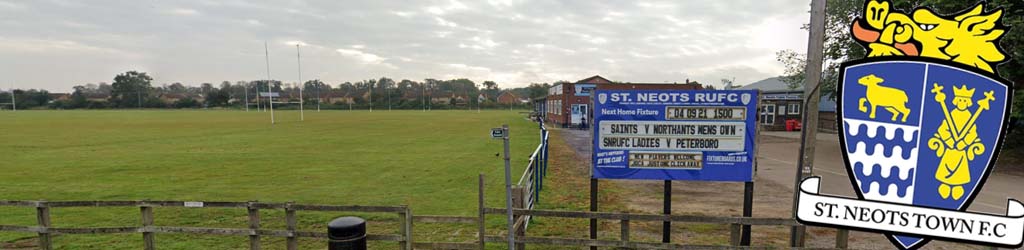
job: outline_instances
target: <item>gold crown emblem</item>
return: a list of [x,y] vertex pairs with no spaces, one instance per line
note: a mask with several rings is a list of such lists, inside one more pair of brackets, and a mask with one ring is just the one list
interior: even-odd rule
[[953,86],[953,91],[955,96],[958,97],[972,98],[975,91],[974,87],[971,89],[967,89],[966,85],[962,85],[962,87],[958,88],[955,86]]

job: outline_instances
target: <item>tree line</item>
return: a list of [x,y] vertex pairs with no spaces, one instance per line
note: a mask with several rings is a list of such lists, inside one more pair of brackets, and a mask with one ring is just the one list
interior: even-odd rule
[[[485,81],[479,84],[469,79],[452,79],[448,80],[426,79],[419,81],[405,79],[397,81],[387,77],[332,85],[319,80],[310,80],[303,83],[301,87],[294,83],[285,83],[277,80],[223,81],[218,85],[203,83],[196,86],[175,83],[152,86],[153,78],[144,72],[129,71],[115,76],[112,83],[93,83],[74,86],[71,94],[54,94],[42,89],[12,90],[18,109],[103,109],[160,108],[244,108],[247,104],[252,108],[266,107],[269,93],[275,93],[274,108],[296,108],[299,101],[308,106],[320,104],[321,108],[334,109],[414,109],[509,108],[510,104],[498,102],[498,97],[508,91],[519,100],[546,96],[550,83],[533,83],[526,87],[501,89],[495,81]],[[0,103],[10,103],[11,93],[0,95]],[[510,106],[520,108],[531,106],[529,102],[523,103],[517,101]]]
[[[997,7],[1002,8],[1002,23],[1006,26],[1010,27],[1002,37],[999,43],[1007,55],[1012,56],[1011,60],[998,65],[998,73],[1003,77],[1015,82],[1015,90],[1011,111],[1011,126],[1006,144],[1024,146],[1024,124],[1024,62],[1024,30],[1018,27],[1024,27],[1024,1],[1016,0],[991,0],[986,3],[986,12]],[[855,17],[863,16],[865,6],[864,1],[828,0],[826,6],[823,73],[821,84],[821,94],[834,99],[839,75],[839,67],[842,62],[865,57],[867,51],[850,36],[850,26]],[[956,13],[974,7],[980,1],[944,0],[892,0],[893,8],[907,11],[911,11],[920,6],[930,6],[939,14]],[[785,72],[781,79],[794,89],[803,87],[805,76],[806,54],[788,50],[777,52],[777,60],[785,65]],[[804,25],[803,29],[808,29],[809,25]]]

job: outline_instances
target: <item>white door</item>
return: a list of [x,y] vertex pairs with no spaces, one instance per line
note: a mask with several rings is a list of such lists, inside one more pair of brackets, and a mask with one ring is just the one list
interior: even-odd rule
[[586,105],[580,104],[573,104],[571,107],[571,125],[577,125],[581,124],[581,120],[584,116],[586,108]]

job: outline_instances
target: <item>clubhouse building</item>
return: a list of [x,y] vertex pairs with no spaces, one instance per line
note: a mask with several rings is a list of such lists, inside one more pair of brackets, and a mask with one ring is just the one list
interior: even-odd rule
[[591,96],[594,89],[609,90],[646,90],[657,89],[680,90],[699,90],[703,89],[702,85],[688,80],[684,83],[616,83],[597,75],[571,83],[560,83],[550,87],[546,97],[537,98],[533,100],[536,114],[544,119],[546,123],[564,127],[580,127],[585,124],[590,125],[593,120],[593,108]]

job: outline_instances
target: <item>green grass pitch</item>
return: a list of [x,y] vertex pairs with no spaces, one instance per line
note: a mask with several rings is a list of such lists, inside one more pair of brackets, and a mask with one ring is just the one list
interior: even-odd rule
[[[270,126],[270,113],[251,111],[21,111],[0,113],[0,200],[182,200],[294,202],[312,204],[365,205],[409,205],[415,214],[472,216],[476,211],[477,173],[487,174],[487,206],[503,206],[503,162],[496,154],[502,151],[501,141],[489,139],[489,129],[508,122],[511,127],[513,167],[513,181],[518,180],[530,154],[539,142],[537,126],[518,112],[502,111],[341,111],[305,112],[305,122],[298,122],[298,111],[275,112],[278,123]],[[247,225],[244,209],[230,210],[164,209],[156,208],[157,225],[233,227],[243,228]],[[54,226],[65,227],[98,226],[136,226],[139,222],[138,209],[53,209]],[[55,237],[54,242],[60,249],[141,248],[141,234],[66,236]],[[245,248],[246,237],[158,235],[157,246],[165,249],[210,248]],[[26,208],[0,208],[0,225],[35,225],[34,209]],[[319,230],[334,214],[300,214],[300,228]],[[32,234],[0,233],[0,242],[31,242]],[[283,219],[268,211],[263,219],[268,227],[282,226]],[[274,250],[283,239],[265,239]],[[304,242],[304,246],[318,247],[317,243]]]

